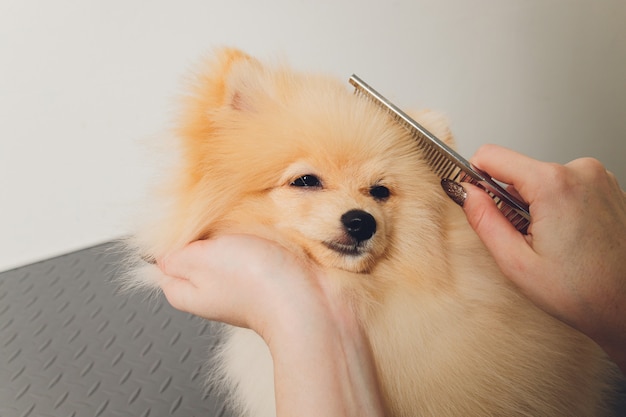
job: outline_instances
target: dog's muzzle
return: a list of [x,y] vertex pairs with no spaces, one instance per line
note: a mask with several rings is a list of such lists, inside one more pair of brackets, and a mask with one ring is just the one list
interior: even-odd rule
[[369,251],[369,240],[373,237],[376,232],[376,220],[372,215],[362,210],[354,209],[343,214],[341,218],[342,227],[344,232],[340,239],[324,242],[325,246],[334,251],[347,256],[360,256]]

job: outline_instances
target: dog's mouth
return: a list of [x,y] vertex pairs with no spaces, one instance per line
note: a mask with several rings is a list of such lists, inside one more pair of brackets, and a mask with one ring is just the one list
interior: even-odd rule
[[324,241],[323,244],[328,248],[342,255],[346,256],[357,257],[367,253],[366,242],[359,242],[357,241],[349,243],[345,243],[336,241]]

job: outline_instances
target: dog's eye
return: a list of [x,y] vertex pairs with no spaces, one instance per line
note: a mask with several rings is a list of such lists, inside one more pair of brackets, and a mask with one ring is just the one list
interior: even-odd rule
[[295,180],[290,184],[291,186],[300,187],[321,187],[321,183],[319,179],[314,175],[308,174],[300,177]]
[[371,196],[378,200],[383,200],[387,199],[390,195],[390,191],[387,187],[379,185],[378,186],[374,186],[370,188],[369,192]]

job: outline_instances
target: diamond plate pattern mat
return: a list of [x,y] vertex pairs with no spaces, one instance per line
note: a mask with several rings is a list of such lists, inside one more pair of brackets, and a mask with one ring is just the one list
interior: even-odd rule
[[119,271],[122,257],[112,244],[106,244],[6,272],[0,273],[0,417],[42,417],[123,416],[154,417],[230,416],[219,393],[204,387],[203,376],[211,350],[218,341],[218,326],[172,309],[162,297],[150,301],[140,294],[120,294],[114,278]]

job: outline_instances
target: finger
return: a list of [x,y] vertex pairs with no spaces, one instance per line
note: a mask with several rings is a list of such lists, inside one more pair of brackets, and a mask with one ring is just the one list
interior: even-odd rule
[[241,325],[233,314],[227,310],[232,307],[232,300],[228,300],[217,288],[209,287],[197,288],[191,280],[169,277],[161,282],[161,288],[169,304],[176,309],[182,311],[211,320],[226,322],[235,325]]
[[466,198],[463,205],[463,209],[471,226],[475,231],[493,257],[500,268],[507,275],[514,274],[518,276],[524,271],[528,263],[523,259],[531,254],[531,250],[526,239],[506,218],[497,207],[489,195],[481,189],[468,183],[462,183],[463,187],[466,191]]
[[542,168],[547,164],[509,149],[495,145],[484,145],[478,149],[474,156],[470,159],[471,163],[481,170],[485,171],[493,178],[505,183],[513,186],[517,193],[521,196],[524,201],[531,203],[534,202],[535,192],[544,180],[542,173]]
[[165,296],[169,303],[176,309],[189,312],[195,312],[195,305],[197,297],[197,288],[189,280],[166,276],[161,280],[160,285]]
[[164,258],[157,261],[157,265],[168,276],[184,279],[189,279],[194,276],[196,272],[201,271],[205,266],[203,261],[210,257],[210,253],[212,242],[207,240],[193,242],[185,247],[171,253]]

